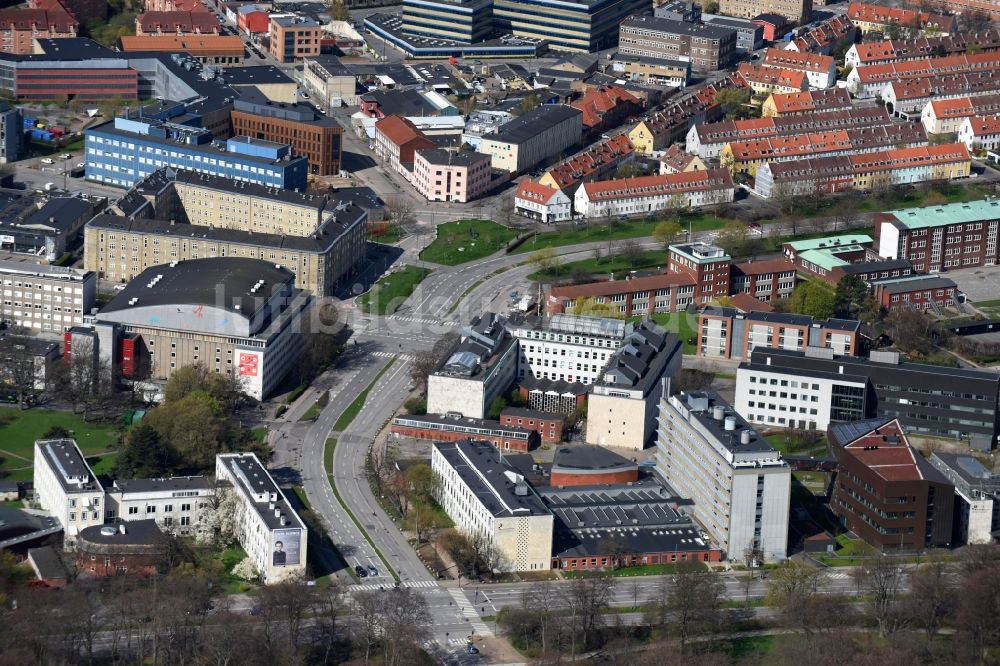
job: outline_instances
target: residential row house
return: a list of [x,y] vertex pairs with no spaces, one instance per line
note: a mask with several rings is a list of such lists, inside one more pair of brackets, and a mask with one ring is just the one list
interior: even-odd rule
[[786,50],[826,55],[830,55],[837,49],[845,44],[853,44],[857,35],[857,29],[853,22],[846,15],[836,15],[830,18],[815,24],[789,42]]
[[723,169],[706,170],[584,183],[574,194],[574,207],[577,214],[589,218],[648,215],[667,209],[687,208],[733,202],[735,194],[735,186],[729,172]]
[[836,84],[837,73],[836,62],[832,56],[817,53],[805,52],[798,52],[793,50],[769,48],[765,52],[760,61],[763,67],[789,71],[803,72],[806,76],[809,87],[813,89],[823,89],[832,87]]
[[571,197],[582,183],[609,177],[623,164],[632,161],[635,155],[635,150],[627,134],[619,134],[589,148],[546,171],[538,182],[542,185],[562,190]]
[[913,39],[895,39],[867,42],[860,42],[851,46],[844,56],[845,66],[853,68],[946,55],[962,54],[974,50],[981,52],[988,52],[1000,50],[1000,30],[990,29],[978,32],[961,32],[946,36],[924,37]]
[[893,26],[899,29],[915,29],[920,35],[947,35],[955,32],[957,28],[957,20],[955,16],[911,9],[875,4],[852,2],[848,8],[847,15],[857,27],[863,35],[873,32],[884,34]]
[[823,89],[782,93],[770,93],[762,105],[762,117],[770,117],[791,116],[820,111],[847,110],[853,108],[849,91],[843,88],[829,88]]
[[674,142],[685,136],[690,127],[698,123],[711,122],[721,119],[724,111],[713,102],[716,92],[724,87],[746,87],[746,83],[735,77],[704,87],[692,95],[644,117],[627,135],[638,153],[648,155],[664,149]]
[[583,129],[585,138],[593,138],[620,126],[641,113],[643,109],[642,101],[620,86],[600,86],[589,91],[580,98],[569,104],[582,112]]
[[941,145],[891,149],[873,152],[826,157],[806,158],[780,162],[768,162],[756,170],[754,191],[765,198],[771,198],[775,193],[806,195],[822,194],[846,190],[865,191],[878,190],[897,185],[968,177],[971,169],[970,156],[965,144],[956,143]]
[[1000,116],[996,115],[988,116],[973,116],[964,118],[958,130],[957,140],[964,144],[971,152],[977,149],[991,151],[1000,150]]
[[880,152],[895,146],[906,147],[919,147],[926,144],[926,137],[920,124],[913,123],[823,131],[806,134],[729,142],[720,152],[720,164],[734,173],[746,173],[752,176],[765,164],[806,158],[812,156],[858,155],[873,152]]
[[572,219],[572,201],[566,193],[560,189],[527,180],[520,181],[514,197],[515,212],[520,216],[546,223],[556,223]]
[[980,71],[996,71],[1000,65],[1000,50],[980,53],[934,56],[918,59],[863,66],[854,69],[846,76],[847,88],[857,98],[870,98],[880,96],[886,84],[911,79],[933,78],[940,75],[968,73]]
[[766,117],[695,125],[687,134],[685,146],[688,152],[697,155],[703,159],[717,158],[727,143],[746,140],[807,134],[825,130],[852,130],[856,128],[893,125],[893,122],[884,108],[876,106],[834,110],[822,110],[795,115]]
[[760,64],[744,62],[740,64],[737,70],[736,77],[756,95],[789,94],[801,92],[808,89],[808,80],[805,72],[782,69],[764,66]]
[[884,86],[881,93],[881,97],[887,110],[894,115],[909,119],[916,119],[931,100],[940,100],[994,95],[1000,87],[1000,70],[983,70],[973,72],[944,74],[930,78],[895,81]]
[[974,116],[997,115],[1000,111],[1000,93],[997,94],[929,101],[921,113],[921,121],[929,134],[941,134],[956,133],[965,119]]

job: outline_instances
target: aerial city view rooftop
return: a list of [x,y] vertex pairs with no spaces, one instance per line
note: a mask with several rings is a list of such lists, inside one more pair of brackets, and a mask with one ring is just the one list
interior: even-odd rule
[[0,656],[2,664],[380,664],[386,666],[585,663],[615,665],[1000,664],[1000,589],[1000,3],[991,0],[274,0],[29,0],[0,9]]

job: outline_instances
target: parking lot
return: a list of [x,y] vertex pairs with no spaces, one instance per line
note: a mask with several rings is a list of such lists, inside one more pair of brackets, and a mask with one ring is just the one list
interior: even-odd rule
[[995,301],[1000,299],[1000,267],[991,266],[951,270],[941,275],[954,281],[958,286],[959,290],[963,292],[973,304],[984,301]]

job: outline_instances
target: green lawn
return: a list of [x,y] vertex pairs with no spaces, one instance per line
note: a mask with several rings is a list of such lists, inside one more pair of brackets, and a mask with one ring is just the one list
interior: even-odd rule
[[827,450],[825,437],[818,433],[816,440],[801,437],[794,431],[774,433],[765,436],[765,440],[773,447],[785,455],[806,455],[813,456],[824,455]]
[[927,191],[920,189],[913,189],[901,194],[895,193],[891,198],[884,200],[874,197],[865,198],[859,203],[858,210],[865,212],[880,211],[929,205],[927,201],[929,195],[933,204],[942,198],[947,203],[953,203],[979,199],[988,194],[992,194],[992,189],[986,185],[964,183],[960,184],[951,183],[934,190]]
[[260,442],[265,442],[267,438],[268,428],[265,426],[260,426],[251,430],[252,435]]
[[385,244],[395,244],[405,236],[399,226],[388,222],[377,222],[375,223],[369,223],[367,229],[367,239],[370,241]]
[[384,276],[367,292],[358,298],[358,303],[362,310],[369,314],[387,315],[392,313],[412,294],[416,287],[431,271],[425,268],[413,266],[406,266],[400,270]]
[[[663,220],[655,219],[636,219],[611,224],[599,223],[571,229],[540,233],[531,238],[512,251],[512,254],[529,253],[538,249],[549,247],[558,247],[593,242],[619,240],[651,236],[655,227]],[[719,229],[725,226],[730,220],[709,213],[693,214],[681,214],[679,221],[684,235],[689,229],[694,232]]]
[[303,487],[299,486],[293,486],[292,490],[302,505],[306,510],[310,510],[311,508],[310,502],[309,502],[305,491]]
[[[666,330],[677,334],[683,345],[683,354],[690,355],[696,354],[697,348],[696,330],[697,322],[697,315],[691,315],[685,312],[676,313],[655,313],[649,317],[657,324]],[[629,321],[638,322],[646,318],[642,316],[630,317]]]
[[299,421],[305,421],[310,420],[318,416],[322,409],[317,401],[313,403],[299,419]]
[[347,428],[360,412],[364,405],[371,390],[382,376],[394,363],[396,359],[392,358],[376,375],[371,382],[352,402],[343,412],[336,422],[333,428],[334,431],[341,432]]
[[593,276],[613,273],[620,276],[632,270],[666,267],[666,252],[659,250],[644,251],[637,261],[631,263],[619,256],[615,257],[602,256],[598,259],[591,258],[562,264],[553,271],[538,271],[527,276],[529,280],[544,281],[570,277],[574,270],[582,270]]
[[[41,438],[48,429],[54,426],[61,426],[72,432],[77,443],[85,453],[98,453],[106,451],[117,444],[117,434],[115,425],[94,421],[84,422],[80,416],[67,412],[49,410],[38,408],[23,410],[18,408],[0,407],[0,450],[28,458],[32,458],[34,441]],[[8,458],[8,466],[13,467],[16,460]]]
[[422,260],[450,266],[468,262],[488,256],[501,249],[517,235],[517,231],[491,221],[473,219],[450,222],[437,226],[437,237],[419,255]]
[[112,476],[114,472],[115,465],[117,460],[118,452],[114,452],[100,456],[88,457],[87,461],[90,465],[95,475]]

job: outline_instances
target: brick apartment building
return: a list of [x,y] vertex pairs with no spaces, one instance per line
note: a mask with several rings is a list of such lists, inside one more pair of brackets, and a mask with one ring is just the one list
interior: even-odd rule
[[911,275],[906,277],[873,280],[871,285],[876,302],[882,307],[889,311],[901,309],[930,310],[940,311],[943,307],[953,306],[958,292],[956,283],[950,279],[938,276]]
[[695,301],[696,280],[687,274],[665,273],[657,275],[572,285],[553,286],[547,293],[545,307],[550,314],[569,312],[584,299],[592,299],[597,303],[608,303],[626,317],[665,312],[680,312]]
[[471,440],[488,442],[499,449],[510,451],[527,452],[538,447],[540,440],[539,432],[530,428],[505,425],[493,420],[456,416],[448,414],[418,415],[400,416],[394,418],[390,430],[394,435],[436,442],[449,442]]
[[[722,0],[719,4],[719,13],[726,15],[748,18],[753,18],[765,14],[771,15],[775,14],[785,17],[790,21],[800,24],[806,23],[811,19],[813,0]],[[765,39],[770,41],[776,38],[765,35]]]
[[136,36],[157,35],[220,34],[221,28],[218,20],[212,12],[206,11],[148,11],[136,17]]
[[679,56],[690,57],[692,68],[697,71],[714,71],[728,67],[736,56],[737,35],[735,30],[710,24],[697,24],[647,16],[634,16],[623,21],[619,28],[619,49],[620,54],[650,58],[675,59]]
[[831,425],[828,430],[828,439],[839,464],[832,495],[831,508],[847,528],[879,550],[921,551],[929,547],[943,547],[951,545],[954,497],[954,486],[918,452],[912,448],[898,420],[876,420]]
[[993,266],[998,264],[998,228],[1000,224],[1000,200],[983,200],[885,212],[875,215],[875,237],[879,255],[887,258],[910,260],[917,272],[931,273],[954,268]]
[[516,407],[504,408],[500,415],[500,423],[505,426],[534,430],[538,433],[543,443],[557,443],[562,441],[564,422],[564,415]]
[[51,9],[0,9],[0,51],[17,54],[33,54],[33,39],[56,38],[71,38],[77,36],[79,25],[76,19],[64,9],[57,5]]
[[279,62],[286,63],[316,56],[320,54],[320,42],[322,31],[320,24],[314,19],[296,16],[272,17],[270,27],[270,52]]
[[702,311],[698,319],[697,355],[708,358],[747,359],[752,350],[760,348],[783,349],[794,351],[822,348],[829,349],[839,356],[859,356],[863,349],[859,321],[832,318],[824,320],[796,314],[752,311],[743,313],[732,307],[709,306]]
[[289,104],[273,102],[255,88],[248,86],[234,102],[234,107],[230,114],[234,134],[238,136],[248,136],[291,146],[293,153],[308,158],[309,174],[323,176],[337,175],[341,169],[342,141],[343,129],[335,119],[322,115],[310,104]]
[[796,268],[795,263],[787,259],[775,259],[760,261],[750,261],[734,264],[731,273],[731,293],[737,294],[741,293],[751,295],[756,299],[765,303],[771,303],[790,296],[796,284]]
[[731,280],[731,257],[718,247],[699,242],[687,244],[671,245],[668,251],[668,272],[687,276],[694,281],[696,303],[707,303],[719,297],[729,295]]

